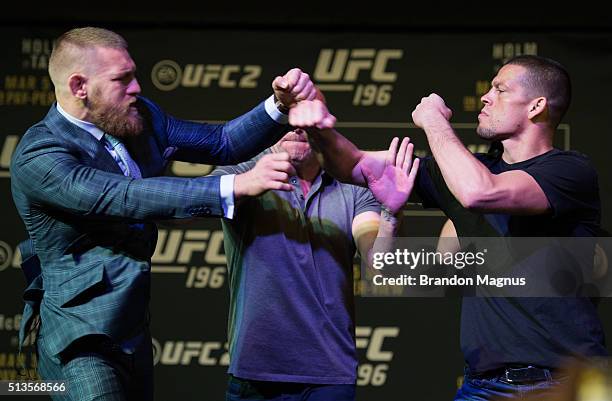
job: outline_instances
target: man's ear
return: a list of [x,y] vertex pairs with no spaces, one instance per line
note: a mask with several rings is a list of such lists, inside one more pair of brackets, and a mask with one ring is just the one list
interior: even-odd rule
[[543,116],[545,111],[547,107],[547,99],[544,97],[539,97],[534,99],[529,103],[528,108],[528,119],[532,120],[539,116]]
[[83,100],[87,98],[87,78],[80,74],[75,73],[71,75],[68,79],[68,86],[71,94],[79,99]]

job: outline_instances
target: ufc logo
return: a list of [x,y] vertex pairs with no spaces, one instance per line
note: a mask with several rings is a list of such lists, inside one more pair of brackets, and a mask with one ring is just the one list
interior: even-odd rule
[[201,230],[159,230],[157,246],[154,254],[152,258],[152,263],[157,264],[170,264],[177,263],[183,265],[191,263],[195,252],[204,252],[204,262],[212,264],[225,264],[226,260],[223,251],[223,235],[222,231]]
[[369,77],[373,82],[382,83],[386,83],[395,82],[397,78],[397,73],[387,71],[387,65],[390,60],[399,59],[403,57],[403,49],[382,49],[364,48],[362,49],[322,49],[318,58],[314,74],[314,79],[318,82],[324,83],[329,82],[356,82],[362,72],[369,72]]
[[360,349],[366,349],[366,357],[369,361],[376,362],[387,362],[392,360],[393,356],[393,351],[383,351],[383,345],[386,338],[395,338],[399,336],[399,327],[377,327],[373,328],[368,326],[361,326],[356,328],[356,347]]

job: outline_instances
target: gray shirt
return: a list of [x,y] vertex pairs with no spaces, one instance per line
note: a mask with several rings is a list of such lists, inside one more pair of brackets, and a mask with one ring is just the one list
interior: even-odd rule
[[[223,220],[224,242],[227,257],[230,291],[229,341],[230,355],[229,373],[240,378],[255,380],[329,384],[355,384],[357,364],[354,334],[353,264],[356,248],[352,234],[352,223],[355,216],[367,211],[379,213],[380,207],[368,189],[338,182],[322,171],[315,180],[308,194],[304,197],[297,177],[290,177],[294,192],[269,191],[258,197],[246,198],[237,203],[234,220]],[[251,169],[268,150],[249,161],[235,166],[218,167],[212,174],[240,174]]]

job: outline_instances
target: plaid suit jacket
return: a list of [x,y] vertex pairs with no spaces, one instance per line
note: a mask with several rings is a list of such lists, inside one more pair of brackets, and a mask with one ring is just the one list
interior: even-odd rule
[[[145,134],[126,142],[126,146],[142,172],[142,180],[125,177],[102,143],[90,134],[69,122],[58,112],[54,104],[44,119],[27,130],[16,149],[11,162],[11,186],[14,202],[28,232],[41,265],[41,276],[31,282],[25,294],[27,303],[24,317],[30,316],[35,308],[40,308],[41,325],[38,345],[55,357],[77,338],[90,334],[104,334],[117,341],[129,338],[139,332],[147,323],[150,282],[150,259],[154,251],[157,237],[154,220],[206,216],[219,216],[223,214],[219,192],[219,177],[177,178],[160,176],[170,160],[217,164],[233,164],[252,157],[278,139],[286,129],[268,116],[263,103],[236,119],[219,126],[183,121],[166,114],[153,102],[141,97],[137,103],[146,122]],[[30,320],[23,318],[21,337]]]

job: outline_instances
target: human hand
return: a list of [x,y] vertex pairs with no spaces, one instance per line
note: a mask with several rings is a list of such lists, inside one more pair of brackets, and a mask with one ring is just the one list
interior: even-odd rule
[[275,153],[264,155],[256,164],[252,169],[244,173],[236,175],[234,179],[234,198],[237,200],[245,196],[257,196],[269,190],[275,190],[290,191],[294,188],[287,182],[290,176],[296,174],[295,170],[289,161],[289,154],[284,152],[282,153]]
[[290,110],[289,115],[289,124],[295,127],[305,129],[313,128],[322,129],[329,129],[335,127],[336,119],[329,111],[325,103],[319,100],[313,100],[311,101],[302,101]]
[[428,96],[423,98],[419,104],[418,104],[412,113],[413,122],[419,127],[425,129],[427,125],[441,121],[448,122],[452,116],[452,112],[446,105],[443,99],[438,95],[433,93]]
[[276,77],[272,82],[272,86],[276,99],[281,102],[283,106],[289,109],[296,105],[299,101],[315,99],[316,93],[316,89],[308,74],[303,72],[298,68],[293,68],[286,73],[285,75]]
[[375,168],[367,163],[360,166],[369,189],[378,201],[393,214],[397,214],[402,208],[407,201],[412,191],[418,170],[419,162],[418,158],[413,161],[413,154],[414,146],[407,137],[403,139],[398,152],[398,144],[399,140],[396,136],[391,143],[385,161],[384,167],[380,168],[377,163]]

